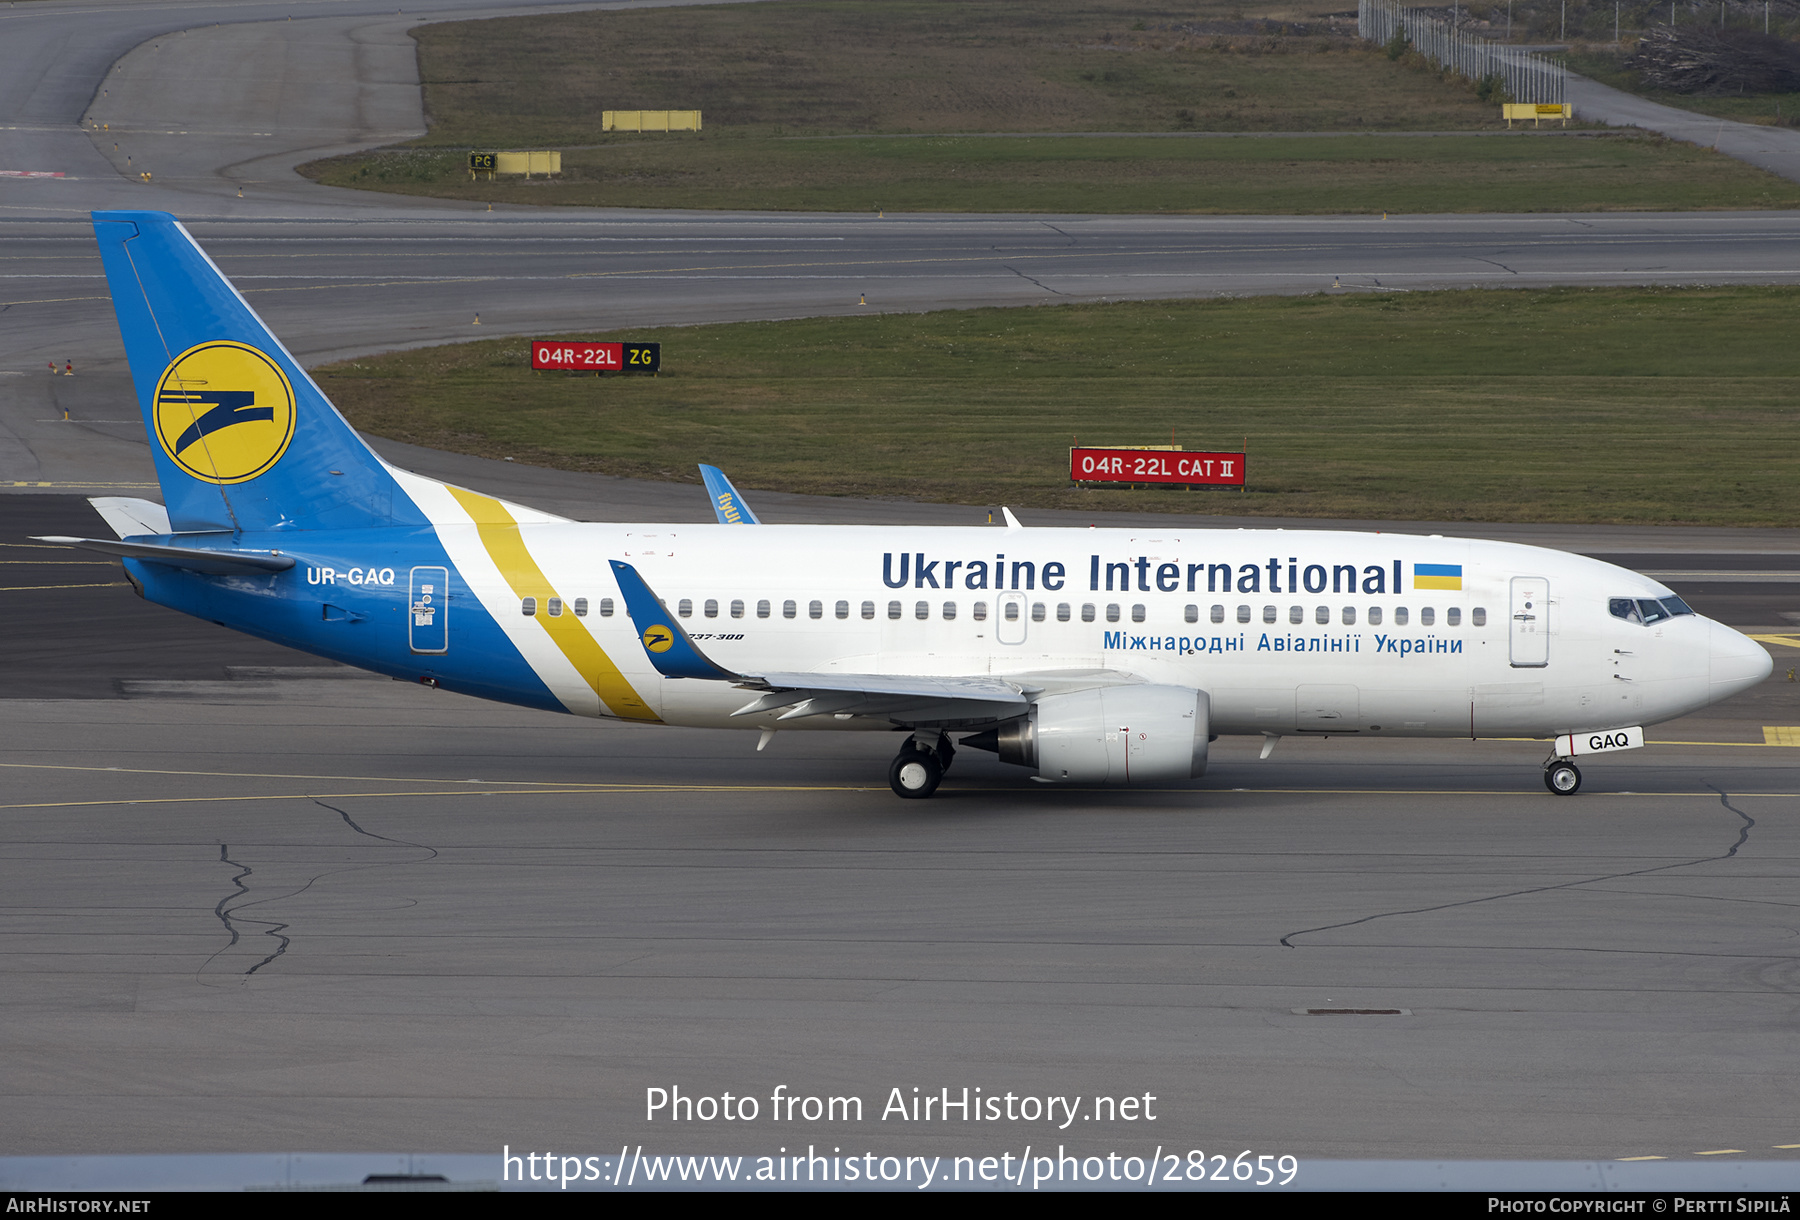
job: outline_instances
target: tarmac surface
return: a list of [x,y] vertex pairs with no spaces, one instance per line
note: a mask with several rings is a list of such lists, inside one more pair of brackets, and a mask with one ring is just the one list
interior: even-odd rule
[[[931,803],[898,802],[884,787],[885,739],[790,733],[759,754],[747,735],[594,723],[478,702],[333,667],[137,601],[112,566],[14,539],[98,524],[78,496],[1,497],[10,587],[1,592],[0,831],[0,1141],[11,1154],[531,1148],[766,1153],[805,1142],[891,1154],[1020,1152],[1025,1144],[1143,1155],[1160,1145],[1332,1158],[1584,1159],[1742,1150],[1745,1159],[1793,1156],[1791,1033],[1800,760],[1795,755],[1800,686],[1780,679],[1700,715],[1654,728],[1643,753],[1588,761],[1581,795],[1552,798],[1538,782],[1543,743],[1286,740],[1263,762],[1255,742],[1221,738],[1205,780],[1156,792],[1048,789],[969,749]],[[1156,1122],[917,1122],[878,1117],[894,1094],[969,1087],[989,1096],[1155,1096]],[[1721,618],[1760,615],[1769,596],[1800,621],[1794,554],[1636,555],[1703,579],[1676,586]],[[863,1122],[708,1122],[645,1121],[646,1089],[769,1097],[779,1085],[800,1096],[862,1098]]]
[[[1188,1149],[1318,1157],[1793,1159],[1798,758],[1800,685],[1784,680],[1800,649],[1771,639],[1777,675],[1756,692],[1649,732],[1651,749],[1589,762],[1579,797],[1544,792],[1541,742],[1285,741],[1263,762],[1256,742],[1221,739],[1206,779],[1165,791],[1085,791],[1033,785],[989,756],[966,750],[933,801],[899,802],[883,782],[889,742],[870,735],[786,734],[758,755],[749,736],[588,722],[478,702],[332,667],[136,601],[113,565],[31,543],[30,534],[99,530],[83,493],[149,494],[149,465],[89,238],[69,219],[89,198],[237,202],[226,176],[137,185],[89,162],[79,204],[54,180],[0,183],[0,479],[31,493],[0,502],[0,1151],[31,1154],[539,1149],[601,1156],[624,1144],[712,1152],[840,1147],[883,1154]],[[1090,221],[1072,237],[1038,218],[931,218],[879,228],[874,218],[472,216],[380,201],[358,219],[312,186],[195,230],[303,359],[459,338],[479,308],[485,333],[844,311],[868,282],[906,309],[1079,295],[1291,290],[1352,267],[1417,286],[1508,275],[1516,282],[1789,282],[1800,269],[1793,216],[1427,218],[1408,221]],[[1793,532],[1452,526],[1605,555],[1650,570],[1726,622],[1800,640],[1800,541]],[[582,518],[704,519],[699,488],[560,474],[377,443],[405,465]],[[58,152],[107,66],[171,10],[117,4],[71,33],[68,5],[32,5],[79,54],[28,80],[0,71],[0,106],[57,130],[6,148]],[[1072,1121],[899,1119],[887,1102],[967,1087],[986,1096],[1081,1097]],[[985,509],[754,494],[770,520],[978,520]],[[646,1089],[761,1098],[753,1121],[645,1119]],[[861,1098],[863,1122],[770,1118],[776,1086],[798,1096]],[[1148,1096],[1153,1117],[1094,1121],[1094,1099]],[[1057,258],[1097,244],[1088,281]],[[80,356],[76,377],[48,377],[44,362]],[[212,15],[268,15],[268,7],[199,5]],[[339,115],[324,140],[361,129]]]

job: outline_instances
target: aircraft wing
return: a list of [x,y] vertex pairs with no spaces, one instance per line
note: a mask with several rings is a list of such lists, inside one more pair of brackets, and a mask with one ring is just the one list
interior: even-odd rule
[[737,685],[765,692],[732,714],[736,717],[787,708],[778,719],[784,721],[820,715],[877,715],[908,723],[1005,719],[1026,713],[1030,700],[1024,688],[1001,679],[986,677],[950,677],[833,673],[768,673],[742,676]]
[[988,676],[923,676],[808,672],[740,673],[723,668],[704,655],[632,565],[614,560],[611,565],[643,647],[653,666],[667,677],[725,681],[760,694],[733,714],[739,716],[785,709],[780,721],[827,714],[881,716],[907,723],[941,723],[1004,719],[1023,714],[1037,691],[1018,683]]
[[700,463],[700,469],[719,524],[761,524],[760,520],[749,507],[735,487],[718,467]]

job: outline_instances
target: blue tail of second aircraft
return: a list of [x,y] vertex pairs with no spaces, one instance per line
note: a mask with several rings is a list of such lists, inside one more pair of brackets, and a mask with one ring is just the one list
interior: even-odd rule
[[94,212],[93,223],[173,531],[184,532],[343,529],[427,523],[383,462],[372,452],[176,219],[163,212]]

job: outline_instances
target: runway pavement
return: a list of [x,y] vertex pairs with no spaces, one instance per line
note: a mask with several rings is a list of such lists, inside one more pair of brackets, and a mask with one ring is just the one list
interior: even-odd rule
[[[0,208],[0,481],[33,484],[1,502],[0,739],[0,1152],[422,1151],[821,1150],[1017,1154],[1024,1146],[1388,1158],[1793,1157],[1794,1143],[1796,751],[1800,696],[1783,643],[1775,679],[1736,701],[1650,732],[1651,749],[1590,763],[1581,796],[1552,798],[1539,782],[1543,743],[1286,741],[1264,762],[1255,743],[1221,739],[1205,780],[1164,792],[1047,789],[970,750],[931,803],[900,802],[886,790],[884,738],[785,734],[760,755],[747,736],[599,724],[485,704],[315,663],[136,602],[111,566],[29,546],[29,533],[94,530],[77,492],[144,489],[149,468],[90,241],[61,196],[34,215],[8,181]],[[1427,218],[1406,221],[564,216],[329,213],[218,213],[195,231],[304,359],[489,333],[852,311],[856,291],[885,308],[1317,288],[1335,274],[1366,289],[1497,282],[1790,282],[1800,269],[1794,216]],[[1772,635],[1795,630],[1792,532],[1513,528],[1510,536],[1609,555],[1656,571],[1714,613]],[[581,517],[702,517],[699,489],[567,475],[383,445],[407,465]],[[1083,1098],[1079,1121],[915,1122],[881,1114],[889,1100],[963,1089]],[[972,519],[978,509],[757,496],[771,519]],[[645,1121],[646,1089],[763,1098],[752,1121]],[[132,43],[83,33],[88,76],[0,77],[0,98],[73,99]],[[863,1122],[771,1121],[775,1088],[863,1100]],[[1155,1118],[1094,1122],[1093,1098],[1148,1095]],[[78,360],[76,377],[48,376],[50,358]]]
[[[1790,1053],[1796,848],[1794,751],[1758,745],[1759,720],[1795,720],[1794,686],[1651,736],[1739,744],[1666,746],[1588,766],[1588,791],[1569,801],[1542,791],[1539,743],[1287,742],[1265,763],[1250,742],[1222,741],[1206,781],[1166,793],[1045,790],[966,750],[941,795],[924,807],[896,801],[880,782],[885,741],[792,735],[758,756],[747,737],[599,725],[485,705],[384,680],[243,673],[237,680],[147,684],[120,700],[0,701],[6,786],[0,1139],[11,1153],[550,1148],[599,1154],[626,1142],[667,1150],[763,1152],[806,1145],[983,1154],[1034,1144],[1144,1154],[1156,1146],[1328,1156],[1589,1159],[1741,1149],[1754,1158],[1797,1140]],[[877,1117],[891,1095],[969,1086],[990,1095],[1156,1095],[1155,1123],[915,1123]],[[863,1123],[645,1122],[646,1088],[768,1097],[780,1084],[799,1096],[861,1096]],[[1401,1009],[1394,1015],[1307,1015],[1310,1010]]]

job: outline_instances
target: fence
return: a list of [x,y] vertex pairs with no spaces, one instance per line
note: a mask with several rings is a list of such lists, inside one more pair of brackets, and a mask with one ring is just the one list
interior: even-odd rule
[[1359,0],[1358,31],[1361,37],[1382,46],[1392,40],[1396,32],[1403,32],[1414,49],[1435,63],[1477,82],[1490,77],[1498,80],[1512,102],[1566,105],[1567,70],[1561,64],[1536,53],[1527,52],[1466,33],[1446,22],[1403,7],[1394,0]]

